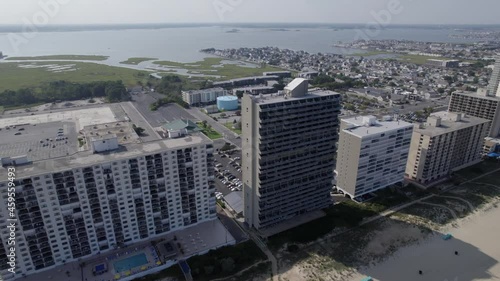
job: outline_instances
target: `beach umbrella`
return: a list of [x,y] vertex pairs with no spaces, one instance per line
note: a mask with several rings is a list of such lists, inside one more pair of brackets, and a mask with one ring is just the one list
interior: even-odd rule
[[156,263],[157,265],[161,265],[161,261],[157,261]]
[[146,270],[148,268],[146,266],[142,266],[141,269],[142,270]]
[[126,275],[128,276],[132,274],[131,273],[130,271],[126,271],[125,274]]
[[114,279],[117,280],[122,276],[119,274],[115,274]]

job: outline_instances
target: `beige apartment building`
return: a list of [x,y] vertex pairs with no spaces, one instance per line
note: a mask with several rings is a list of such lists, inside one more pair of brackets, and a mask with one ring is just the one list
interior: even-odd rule
[[449,176],[451,172],[458,170],[477,163],[481,161],[482,147],[490,125],[490,120],[476,117],[468,116],[462,113],[444,112],[438,112],[433,114],[428,118],[427,122],[414,130],[406,170],[405,176],[409,179],[425,186],[430,186]]

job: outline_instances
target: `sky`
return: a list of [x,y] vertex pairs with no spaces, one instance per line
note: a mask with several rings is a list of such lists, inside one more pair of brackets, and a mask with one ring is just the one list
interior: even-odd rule
[[495,0],[307,0],[1,0],[0,24],[24,24],[28,22],[42,24],[124,24],[147,23],[310,23],[361,23],[380,22],[386,24],[500,24],[500,1]]

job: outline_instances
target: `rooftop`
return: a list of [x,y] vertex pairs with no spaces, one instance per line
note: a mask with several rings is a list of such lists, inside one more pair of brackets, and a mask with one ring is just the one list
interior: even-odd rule
[[308,81],[306,79],[302,78],[296,78],[292,81],[287,85],[286,85],[284,89],[287,90],[292,91],[303,84],[304,83],[308,83]]
[[386,121],[382,120],[378,120],[373,116],[365,116],[361,117],[356,117],[345,119],[340,120],[349,125],[344,131],[361,138],[375,135],[379,135],[385,132],[397,130],[411,127],[413,129],[413,124],[407,122],[396,120],[388,120]]
[[[116,150],[106,153],[95,154],[88,150],[73,153],[67,156],[47,159],[33,162],[32,164],[19,166],[16,167],[16,174],[23,177],[29,177],[48,173],[52,173],[69,169],[83,167],[137,157],[147,154],[155,154],[166,150],[213,143],[209,139],[202,134],[196,134],[184,138],[160,140],[151,142],[137,144],[133,143],[121,146]],[[1,172],[4,168],[0,168],[0,178],[0,182],[7,180],[7,172]]]
[[165,130],[170,131],[177,131],[182,129],[186,129],[190,131],[200,131],[196,123],[195,123],[190,120],[185,120],[179,119],[174,121],[173,121],[166,124],[162,126]]
[[482,95],[475,92],[456,92],[452,94],[455,95],[457,95],[468,96],[483,99],[495,101],[500,101],[500,97],[496,96],[492,96]]
[[196,90],[184,91],[191,94],[206,93],[211,93],[217,91],[226,91],[222,88],[220,87],[216,87],[214,88],[210,88],[206,89]]
[[[416,132],[433,137],[439,135],[444,134],[458,130],[474,126],[481,124],[490,122],[491,121],[486,119],[470,116],[463,114],[458,119],[455,119],[457,114],[451,112],[443,111],[434,113],[430,116],[427,122],[423,124],[419,127],[415,127],[415,132]],[[440,126],[433,126],[429,123],[433,121],[440,118]]]
[[265,90],[265,89],[269,90],[274,89],[274,87],[266,86],[250,86],[246,87],[242,87],[233,89],[233,91],[243,91],[260,90]]
[[134,130],[129,122],[115,122],[111,123],[86,126],[83,131],[87,140],[92,139],[103,139],[107,136],[113,135],[117,137],[119,144],[140,143],[141,141],[139,137]]
[[22,155],[26,155],[30,161],[37,161],[71,155],[79,151],[85,150],[85,139],[89,141],[93,137],[111,134],[116,134],[120,143],[136,143],[140,140],[131,127],[130,123],[126,121],[126,114],[119,103],[82,109],[67,109],[58,111],[33,114],[29,113],[0,119],[0,157],[14,157]]
[[317,97],[323,97],[335,95],[340,95],[339,93],[327,90],[312,90],[303,96],[297,97],[292,97],[286,96],[282,93],[273,94],[269,94],[257,96],[252,96],[248,95],[253,101],[259,104],[271,104],[284,102],[291,101],[296,101],[305,99],[309,99]]

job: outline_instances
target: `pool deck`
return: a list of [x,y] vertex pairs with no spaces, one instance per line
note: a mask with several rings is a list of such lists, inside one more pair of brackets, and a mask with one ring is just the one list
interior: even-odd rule
[[[120,260],[142,253],[146,254],[152,270],[157,269],[154,256],[151,251],[151,241],[171,241],[176,244],[177,253],[177,257],[170,261],[162,261],[172,264],[178,260],[185,259],[191,256],[205,253],[212,249],[218,248],[227,245],[235,244],[235,240],[220,221],[218,219],[206,222],[181,230],[135,244],[123,249],[114,250],[85,259],[80,262],[76,261],[44,271],[24,277],[20,277],[16,280],[31,281],[111,281],[115,280],[115,271],[113,263]],[[120,273],[120,281],[128,281],[145,275],[149,270],[142,271],[139,266],[139,269],[133,269],[138,272],[129,276],[123,276]],[[107,263],[108,272],[97,276],[93,276],[93,270],[95,266],[104,262]],[[82,262],[86,263],[83,269],[79,266]],[[173,241],[175,236],[177,241]]]

